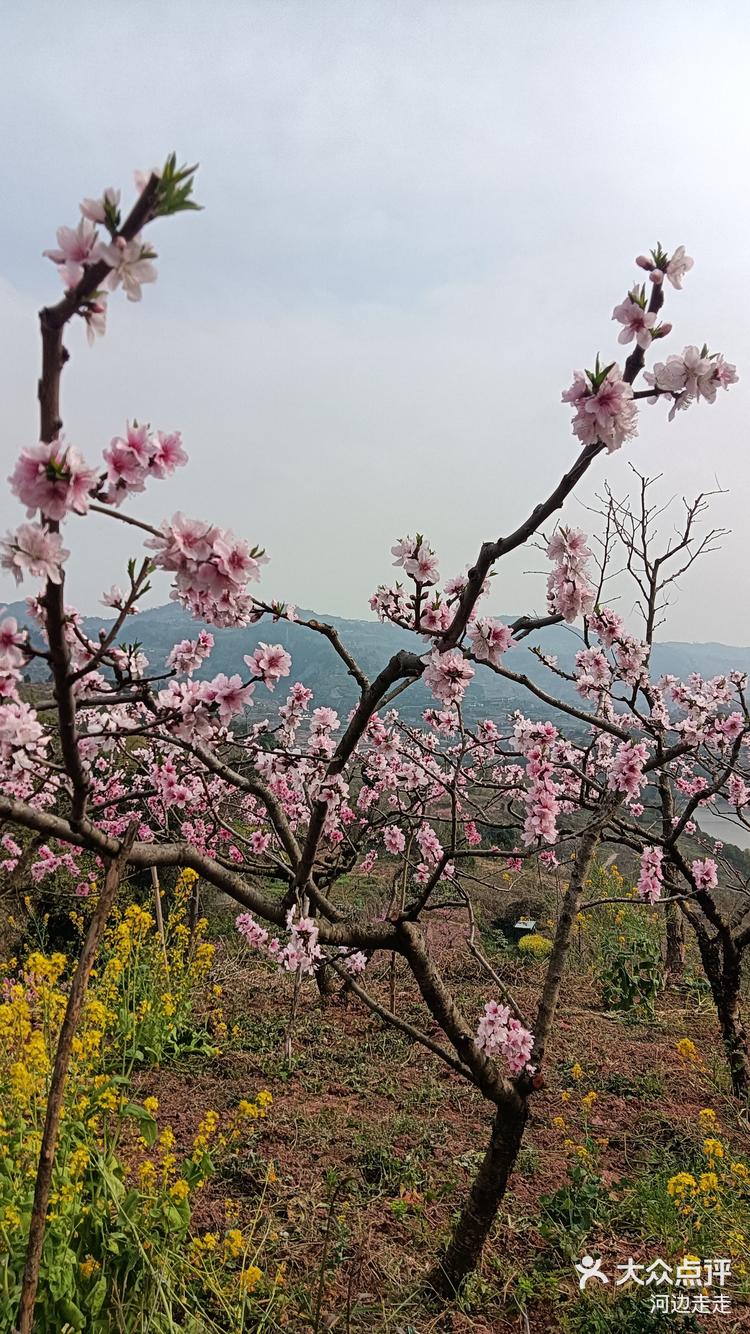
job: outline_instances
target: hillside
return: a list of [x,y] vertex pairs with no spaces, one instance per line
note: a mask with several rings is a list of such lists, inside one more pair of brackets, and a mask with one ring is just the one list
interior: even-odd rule
[[[319,703],[326,702],[344,713],[354,704],[356,689],[328,640],[297,624],[265,622],[244,628],[219,630],[195,621],[174,602],[145,610],[128,623],[123,639],[139,641],[155,673],[162,670],[169,650],[178,639],[195,636],[202,627],[210,630],[215,640],[214,650],[202,674],[245,672],[243,655],[252,652],[260,640],[283,644],[293,658],[292,679],[301,681],[313,690]],[[657,674],[672,673],[682,678],[694,670],[708,677],[735,669],[750,672],[750,648],[711,643],[682,643],[665,641],[654,647],[653,664]],[[324,616],[336,629],[365,672],[373,678],[392,654],[402,648],[424,651],[422,638],[376,621]],[[577,632],[567,626],[552,626],[527,641],[507,655],[507,665],[555,693],[576,697],[570,685],[549,674],[529,649],[535,643],[557,657],[561,667],[570,670],[581,641]],[[469,699],[471,715],[499,714],[522,704],[534,715],[544,715],[550,711],[515,683],[501,681],[489,671],[478,671]],[[400,699],[399,707],[408,717],[417,717],[430,698],[423,686],[416,685]],[[100,629],[112,625],[112,618],[90,616],[83,621],[87,633],[95,639]],[[20,625],[29,623],[25,602],[10,603],[5,613],[16,617]],[[40,679],[40,667],[31,668],[32,679]],[[320,613],[300,612],[305,617]]]

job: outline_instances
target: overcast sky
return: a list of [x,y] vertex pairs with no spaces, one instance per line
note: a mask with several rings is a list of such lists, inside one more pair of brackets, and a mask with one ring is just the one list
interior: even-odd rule
[[[628,488],[628,464],[664,477],[662,497],[722,486],[714,520],[734,531],[684,589],[663,633],[670,638],[750,644],[748,407],[750,392],[749,96],[750,6],[735,3],[475,0],[269,0],[28,4],[4,12],[0,108],[4,130],[0,249],[0,389],[4,413],[3,476],[36,433],[37,307],[59,292],[54,267],[40,256],[60,224],[77,222],[79,199],[116,184],[131,198],[132,168],[160,163],[170,150],[201,163],[196,192],[206,211],[156,223],[159,278],[139,306],[113,298],[107,338],[89,351],[81,328],[72,329],[62,398],[66,433],[92,462],[130,416],[182,432],[191,463],[169,483],[154,483],[135,511],[154,522],[177,509],[216,521],[268,548],[262,593],[326,612],[362,617],[376,583],[392,578],[390,545],[408,531],[428,534],[447,577],[469,565],[481,542],[513,527],[554,485],[577,451],[560,395],[574,368],[617,353],[612,311],[636,276],[633,257],[661,240],[670,251],[683,242],[696,262],[681,294],[668,291],[667,316],[676,326],[661,355],[704,340],[739,365],[740,385],[668,423],[663,405],[642,411],[640,437],[601,467],[580,497],[587,502],[606,474],[616,491]],[[95,516],[68,522],[69,599],[89,613],[137,548],[130,530]],[[493,587],[492,610],[513,613],[544,606],[540,554],[527,551],[503,564]],[[1,530],[20,521],[20,506],[4,493]],[[569,501],[565,518],[586,527],[586,510]],[[0,597],[20,596],[6,578]]]

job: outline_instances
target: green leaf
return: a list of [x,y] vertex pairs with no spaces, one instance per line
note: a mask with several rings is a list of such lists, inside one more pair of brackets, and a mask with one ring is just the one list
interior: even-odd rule
[[156,1120],[142,1105],[135,1103],[128,1103],[122,1111],[123,1116],[130,1117],[138,1122],[142,1135],[149,1147],[155,1143],[158,1133],[158,1128]]
[[89,1311],[92,1316],[97,1316],[102,1307],[107,1294],[107,1280],[103,1274],[97,1282],[93,1290],[88,1299],[88,1305]]

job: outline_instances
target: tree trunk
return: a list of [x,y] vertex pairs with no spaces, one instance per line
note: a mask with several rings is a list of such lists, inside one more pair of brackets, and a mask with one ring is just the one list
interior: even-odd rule
[[742,951],[729,941],[720,942],[716,937],[710,937],[707,931],[698,929],[698,925],[693,920],[705,974],[711,988],[726,1052],[733,1093],[739,1097],[745,1097],[750,1091],[750,1051],[747,1032],[741,1014]]
[[725,968],[722,980],[722,992],[717,1008],[724,1044],[726,1049],[733,1092],[738,1097],[745,1097],[750,1091],[750,1054],[748,1046],[748,1035],[742,1018],[741,1007],[741,959],[731,962],[729,967]]
[[675,985],[683,979],[685,964],[685,939],[684,922],[682,912],[678,904],[668,904],[666,910],[666,952],[665,959],[666,979],[667,985]]
[[466,1279],[476,1268],[518,1156],[528,1115],[527,1101],[518,1094],[514,1105],[502,1104],[495,1112],[490,1140],[483,1159],[457,1223],[451,1240],[442,1258],[431,1272],[427,1281],[429,1288],[442,1298],[451,1298],[460,1290]]

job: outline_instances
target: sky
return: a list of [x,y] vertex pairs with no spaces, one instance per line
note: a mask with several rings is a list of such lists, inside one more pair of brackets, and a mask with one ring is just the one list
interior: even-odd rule
[[[112,298],[107,337],[89,350],[80,327],[70,330],[63,393],[65,434],[92,463],[130,417],[182,433],[191,464],[141,497],[132,512],[154,523],[178,510],[225,525],[268,550],[260,593],[324,612],[363,618],[373,589],[392,578],[390,546],[416,530],[431,540],[446,578],[471,565],[481,543],[514,528],[551,490],[576,455],[569,410],[559,399],[574,369],[622,354],[611,314],[638,274],[633,257],[660,242],[670,251],[683,242],[696,261],[681,293],[669,289],[664,316],[675,325],[659,356],[705,342],[737,364],[740,384],[668,423],[664,404],[643,408],[638,439],[604,461],[565,509],[563,520],[586,528],[605,477],[617,495],[632,487],[632,469],[658,476],[661,501],[720,488],[710,521],[731,531],[719,551],[684,579],[661,637],[750,645],[749,285],[750,9],[743,1],[634,0],[627,7],[586,0],[186,0],[44,3],[31,0],[4,13],[0,77],[4,186],[0,208],[0,380],[3,476],[37,435],[38,308],[59,295],[55,267],[41,255],[60,224],[76,224],[79,200],[116,184],[132,200],[132,170],[161,163],[170,151],[200,164],[195,191],[205,211],[158,221],[151,231],[160,276],[139,305]],[[139,546],[133,530],[96,515],[69,521],[67,599],[89,614]],[[524,549],[500,565],[487,610],[511,614],[544,609],[544,556]],[[0,531],[18,525],[23,511],[3,488]],[[1,578],[0,598],[10,601],[33,590]],[[166,601],[167,578],[160,576],[150,600]],[[633,597],[623,592],[618,609],[628,616]]]

